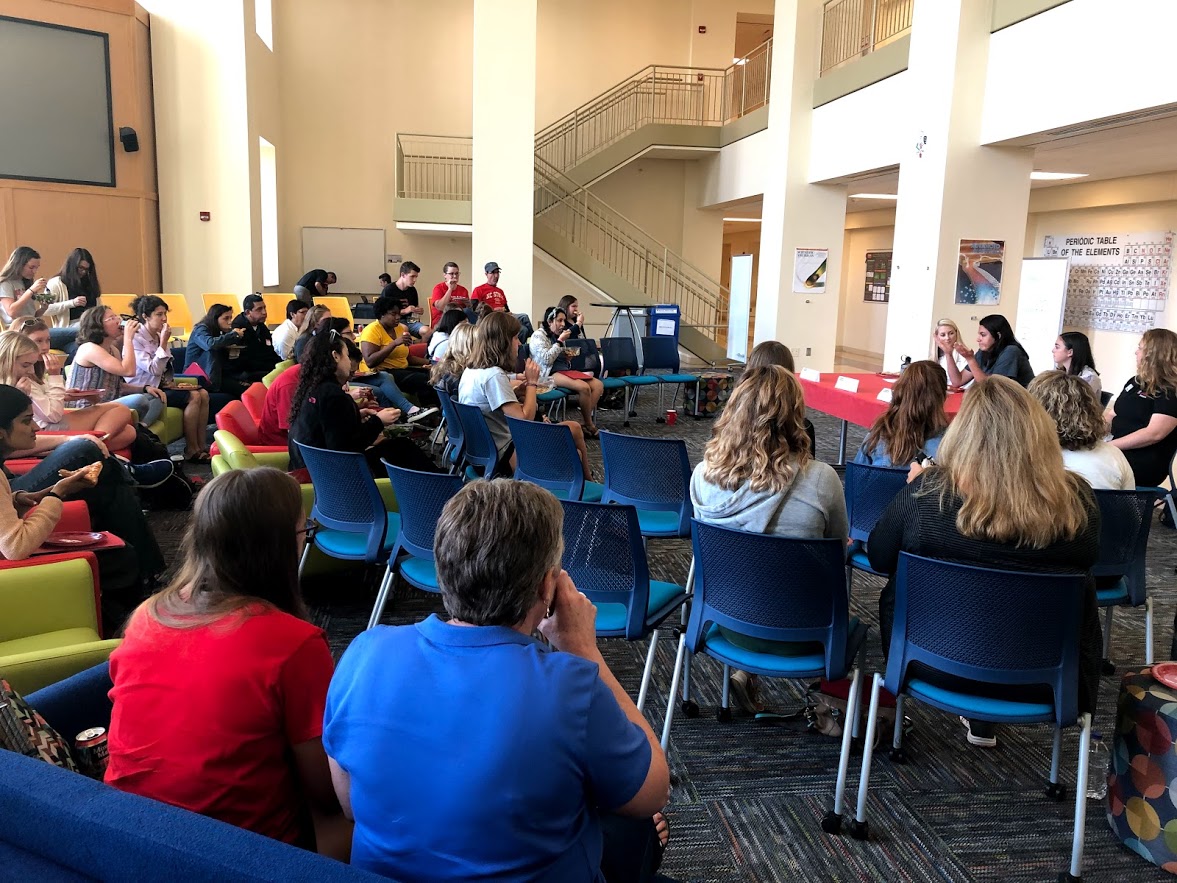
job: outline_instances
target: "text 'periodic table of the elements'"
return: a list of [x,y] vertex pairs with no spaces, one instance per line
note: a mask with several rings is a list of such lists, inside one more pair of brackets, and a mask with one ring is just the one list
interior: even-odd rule
[[1070,327],[1139,334],[1159,324],[1160,314],[1166,307],[1172,264],[1173,232],[1151,233],[1050,235],[1044,237],[1042,255],[1048,257],[1069,257],[1070,265],[1063,324]]

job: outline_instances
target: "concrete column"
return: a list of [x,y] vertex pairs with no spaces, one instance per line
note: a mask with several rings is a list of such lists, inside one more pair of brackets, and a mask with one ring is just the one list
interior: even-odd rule
[[[802,0],[775,0],[771,96],[769,108],[769,163],[764,169],[764,190],[760,255],[754,329],[755,343],[776,338],[794,349],[798,365],[827,371],[833,369],[839,310],[839,296],[845,219],[846,187],[838,185],[817,185],[808,183],[812,119],[813,84],[819,68],[821,25],[821,4]],[[795,249],[828,248],[824,292],[794,293]]]
[[[916,0],[907,74],[910,84],[911,140],[901,159],[895,230],[890,305],[883,368],[895,371],[902,357],[927,358],[931,350],[932,327],[939,318],[951,318],[960,326],[964,342],[973,347],[978,318],[991,313],[1002,313],[1014,324],[1028,209],[1033,150],[982,146],[979,141],[992,12],[991,0]],[[955,304],[961,239],[989,239],[1005,241],[999,304]]]
[[504,268],[500,283],[514,312],[527,312],[538,322],[533,286],[533,216],[537,0],[499,0],[474,3],[472,223],[472,267],[462,267],[463,283],[471,289],[485,281],[483,266],[492,259]]

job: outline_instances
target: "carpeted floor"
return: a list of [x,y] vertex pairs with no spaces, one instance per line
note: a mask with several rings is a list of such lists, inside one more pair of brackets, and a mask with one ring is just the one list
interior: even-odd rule
[[[990,752],[969,747],[957,719],[911,701],[907,712],[914,725],[906,743],[911,761],[901,766],[876,752],[869,806],[871,837],[866,843],[822,834],[818,821],[831,803],[839,746],[836,740],[808,733],[802,720],[765,724],[739,714],[728,724],[716,721],[720,667],[705,658],[693,665],[693,693],[703,712],[693,720],[676,712],[670,758],[676,781],[668,813],[672,837],[662,870],[681,881],[885,880],[890,881],[1043,881],[1068,868],[1074,800],[1054,804],[1042,795],[1051,756],[1051,730],[1044,726],[1001,730],[999,748]],[[367,623],[377,574],[309,582],[305,591],[337,657]],[[1092,881],[1161,881],[1169,877],[1120,845],[1109,830],[1102,806],[1091,800],[1086,829],[1085,879]],[[1149,582],[1155,605],[1158,660],[1167,657],[1175,604],[1174,565],[1177,561],[1177,533],[1154,525],[1149,551]],[[714,422],[681,417],[674,428],[653,422],[655,402],[647,401],[629,429],[621,427],[621,412],[604,412],[599,419],[602,428],[645,435],[685,437],[693,464],[698,463]],[[1123,670],[1143,664],[1143,610],[1118,613],[1112,655]],[[868,671],[881,670],[882,660],[877,634],[877,598],[881,580],[855,575],[852,612],[873,626],[868,653]],[[676,643],[670,628],[662,630],[647,714],[660,733]],[[651,577],[658,580],[685,581],[690,556],[688,541],[650,541]],[[621,682],[636,691],[648,645],[612,640],[604,642],[604,655]],[[437,598],[400,587],[383,620],[392,624],[412,623],[442,608]],[[798,709],[804,685],[787,681],[762,682],[766,701],[777,711]],[[817,431],[819,459],[835,461],[840,421],[811,411]],[[1110,741],[1119,675],[1103,677],[1096,726]],[[177,544],[187,515],[163,512],[152,519],[169,558]],[[1063,779],[1073,794],[1077,730],[1065,734]],[[853,757],[847,805],[856,801],[859,756]],[[855,451],[864,431],[849,427],[849,452]],[[590,453],[600,474],[599,445],[590,441]]]

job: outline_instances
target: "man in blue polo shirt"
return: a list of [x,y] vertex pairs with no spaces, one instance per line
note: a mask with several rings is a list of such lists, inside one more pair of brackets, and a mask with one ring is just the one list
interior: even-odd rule
[[[562,510],[549,492],[524,482],[497,480],[468,483],[446,506],[437,527],[435,570],[450,622],[434,616],[416,625],[372,628],[355,639],[342,658],[329,690],[323,737],[340,803],[355,823],[351,864],[397,879],[420,881],[479,880],[590,883],[601,880],[602,814],[625,816],[648,831],[622,860],[636,867],[648,859],[654,839],[652,817],[668,799],[669,772],[656,736],[608,668],[595,644],[595,608],[560,568]],[[559,653],[530,636],[538,629]],[[497,525],[492,544],[487,546],[486,523]]]

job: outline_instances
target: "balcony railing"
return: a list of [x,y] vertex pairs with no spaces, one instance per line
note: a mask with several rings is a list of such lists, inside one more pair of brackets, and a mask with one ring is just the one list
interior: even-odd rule
[[468,137],[456,137],[397,134],[396,166],[397,196],[402,198],[470,201],[472,192],[472,139]]
[[912,25],[913,0],[828,0],[824,3],[821,54],[821,74],[825,73],[855,58],[864,56],[908,32]]

